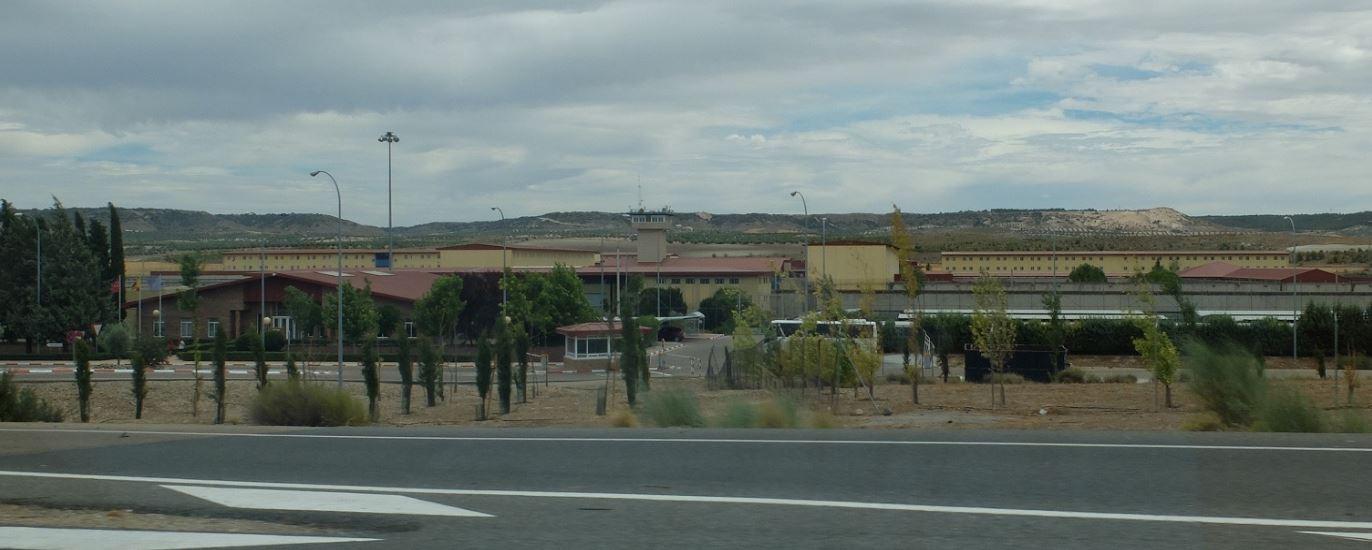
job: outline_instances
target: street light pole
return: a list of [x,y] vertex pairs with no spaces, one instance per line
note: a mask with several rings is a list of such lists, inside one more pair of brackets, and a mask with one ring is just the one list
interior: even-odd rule
[[[1298,359],[1298,345],[1297,326],[1299,313],[1297,293],[1298,289],[1298,271],[1293,272],[1292,283],[1292,305],[1293,309],[1292,328],[1292,349],[1293,367],[1296,366]],[[1290,216],[1283,216],[1290,224],[1293,237],[1293,242],[1290,255],[1290,263],[1295,267],[1295,247],[1294,240],[1296,233],[1294,221]]]
[[311,177],[316,177],[321,173],[328,176],[335,189],[338,207],[336,240],[337,260],[336,282],[337,292],[337,378],[338,387],[342,389],[343,381],[343,276],[342,270],[343,267],[341,245],[342,227],[341,192],[335,179],[329,172],[320,170],[311,172]]
[[[808,252],[808,234],[804,239],[802,244],[803,248],[803,255],[807,264],[805,277],[803,277],[803,287],[804,291],[803,306],[804,311],[808,312],[810,301],[809,274],[810,270]],[[790,193],[791,197],[799,197],[802,201],[804,216],[802,223],[803,230],[808,230],[808,205],[803,193],[797,190]]]
[[821,264],[821,271],[824,276],[828,277],[827,268],[827,217],[821,217],[822,227],[822,236],[821,241],[822,245]]
[[[507,258],[508,235],[502,235],[502,314],[505,315],[509,314],[506,310],[508,297],[508,281],[505,274],[508,270]],[[491,207],[491,210],[497,211],[502,222],[506,219],[502,209],[498,207]]]
[[388,269],[394,271],[395,267],[395,260],[393,254],[393,229],[392,206],[392,144],[396,143],[400,140],[393,132],[388,131],[377,140],[387,144],[387,158],[388,162],[387,179],[388,203],[387,254]]
[[[259,306],[259,313],[265,317],[266,313],[265,308],[265,240],[260,243],[259,272],[260,287]],[[265,338],[265,327],[259,322],[259,338]]]

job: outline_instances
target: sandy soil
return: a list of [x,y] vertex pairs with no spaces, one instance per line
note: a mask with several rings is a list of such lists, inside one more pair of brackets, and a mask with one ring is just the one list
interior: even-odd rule
[[327,532],[313,525],[291,525],[251,520],[166,515],[154,513],[143,513],[127,509],[80,509],[13,504],[0,504],[0,514],[6,526],[33,526],[102,529],[133,529],[195,531],[222,533],[236,533],[306,535]]

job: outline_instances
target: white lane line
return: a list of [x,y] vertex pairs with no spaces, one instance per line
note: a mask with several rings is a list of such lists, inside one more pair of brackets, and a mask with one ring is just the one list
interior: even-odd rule
[[1253,445],[1203,445],[1169,444],[1018,442],[1008,441],[949,441],[943,440],[923,441],[877,440],[698,438],[532,437],[466,436],[402,436],[278,433],[198,432],[190,431],[64,429],[19,428],[0,428],[0,432],[93,433],[110,435],[135,434],[174,436],[210,436],[312,439],[446,441],[469,442],[573,442],[596,443],[691,443],[817,445],[977,446],[1038,447],[1069,448],[1104,448],[1190,450],[1263,451],[1347,452],[1372,453],[1372,448],[1362,447],[1259,446]]
[[377,541],[381,539],[221,533],[92,529],[70,529],[23,527],[0,527],[0,543],[6,548],[31,550],[66,549],[79,548],[85,550],[110,550],[121,549],[164,550],[303,544],[329,544]]
[[1349,540],[1372,541],[1372,533],[1344,532],[1329,532],[1307,531],[1299,531],[1304,534],[1321,535],[1340,538]]
[[54,370],[50,368],[31,368],[28,370],[29,374],[51,374]]
[[311,511],[419,515],[459,517],[495,517],[488,514],[421,500],[406,496],[382,494],[347,492],[332,492],[168,485],[162,487],[222,505],[235,508],[278,510]]
[[1210,524],[1335,529],[1372,529],[1372,521],[1343,521],[1237,517],[1170,515],[953,506],[825,500],[655,494],[455,489],[285,483],[128,476],[34,472],[0,471],[0,476],[154,483],[171,484],[333,491],[423,494],[442,495],[587,499],[667,502],[789,506],[1006,516]]

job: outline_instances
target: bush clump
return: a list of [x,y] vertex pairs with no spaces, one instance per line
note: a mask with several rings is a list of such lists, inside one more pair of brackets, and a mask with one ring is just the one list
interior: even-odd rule
[[648,392],[643,400],[640,415],[647,421],[659,427],[701,427],[705,425],[705,421],[700,411],[698,402],[694,394],[688,391],[676,389],[663,390]]
[[1137,376],[1130,374],[1117,374],[1109,376],[1093,378],[1092,382],[1105,383],[1112,383],[1135,384],[1139,382]]
[[1309,398],[1291,387],[1275,387],[1266,393],[1261,407],[1257,411],[1254,426],[1255,431],[1317,433],[1324,432],[1329,427],[1322,411],[1311,402]]
[[1205,408],[1215,414],[1225,426],[1247,426],[1251,424],[1264,396],[1265,382],[1261,363],[1247,351],[1231,343],[1227,343],[1210,346],[1194,341],[1186,346],[1187,352],[1184,358],[1190,377],[1189,387],[1202,402]]
[[1086,383],[1090,380],[1088,374],[1082,369],[1075,367],[1070,367],[1056,373],[1053,377],[1053,381],[1057,383]]
[[304,426],[338,426],[363,425],[367,423],[367,411],[364,405],[346,391],[322,384],[288,380],[283,383],[271,384],[262,388],[250,404],[249,413],[253,423],[261,425]]
[[986,375],[985,381],[991,383],[997,383],[1010,385],[1021,384],[1025,383],[1025,379],[1022,375],[1015,373],[993,373]]
[[794,428],[799,426],[799,409],[794,400],[782,398],[776,398],[762,403],[758,406],[757,425],[762,428]]
[[13,381],[12,373],[6,372],[0,375],[0,422],[60,422],[64,419],[62,412],[39,397],[29,388],[20,389]]

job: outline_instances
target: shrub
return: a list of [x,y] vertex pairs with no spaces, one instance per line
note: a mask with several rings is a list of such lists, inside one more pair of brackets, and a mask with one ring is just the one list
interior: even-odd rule
[[145,367],[155,367],[166,363],[168,355],[168,344],[166,339],[162,338],[147,336],[143,336],[138,338],[132,351],[139,353]]
[[64,419],[62,412],[39,397],[29,388],[20,389],[13,381],[12,373],[4,372],[0,377],[0,422],[60,422]]
[[367,423],[367,412],[363,404],[345,391],[328,385],[288,380],[284,383],[271,384],[260,391],[250,404],[249,413],[253,422],[260,425],[305,426],[333,426],[362,425]]
[[908,385],[912,383],[912,380],[908,372],[902,372],[896,373],[894,372],[886,374],[885,380],[889,383],[897,383],[903,385]]
[[663,427],[683,426],[688,427],[701,427],[706,424],[700,411],[698,402],[694,394],[688,391],[676,389],[648,392],[642,404],[641,416],[656,426]]
[[1130,374],[1116,374],[1103,377],[1097,377],[1092,380],[1093,382],[1102,383],[1112,383],[1135,384],[1139,382],[1137,376]]
[[266,351],[273,352],[280,352],[285,348],[286,342],[286,338],[284,332],[278,329],[270,329],[265,332],[263,340],[263,346]]
[[130,345],[130,337],[128,331],[122,323],[112,323],[103,328],[99,334],[98,341],[99,348],[103,351],[113,356],[118,360],[123,358],[128,352]]
[[610,422],[612,427],[630,428],[638,426],[638,421],[635,415],[630,410],[620,410],[610,417]]
[[1025,382],[1024,377],[1016,373],[990,373],[985,377],[985,381],[993,383],[1010,384],[1021,384]]
[[1053,381],[1059,383],[1088,383],[1088,374],[1081,369],[1076,367],[1071,367],[1056,373],[1053,377]]
[[781,398],[775,398],[759,405],[758,409],[757,426],[764,428],[793,428],[799,425],[798,407],[793,400]]
[[1346,409],[1338,417],[1331,430],[1340,433],[1372,433],[1372,424],[1365,415],[1354,409]]
[[1208,413],[1189,418],[1182,424],[1181,429],[1187,431],[1220,431],[1224,429],[1223,423],[1214,414]]
[[1215,414],[1220,422],[1227,426],[1246,426],[1252,423],[1254,414],[1262,400],[1265,388],[1261,364],[1246,351],[1231,343],[1222,343],[1210,346],[1192,340],[1186,347],[1187,353],[1184,358],[1191,380],[1188,385],[1202,402],[1204,407]]
[[757,410],[752,404],[742,401],[735,401],[728,404],[723,413],[716,422],[716,425],[727,428],[751,428],[756,426],[758,414]]
[[1322,412],[1304,395],[1291,387],[1277,386],[1268,391],[1256,414],[1255,430],[1273,432],[1294,432],[1317,433],[1326,431],[1327,423]]

